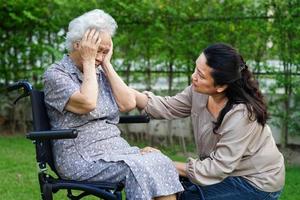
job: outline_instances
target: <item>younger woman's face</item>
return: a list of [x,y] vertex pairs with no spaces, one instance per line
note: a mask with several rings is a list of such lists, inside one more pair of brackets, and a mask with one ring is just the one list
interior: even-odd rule
[[194,73],[192,75],[192,83],[194,91],[205,94],[212,95],[210,94],[215,94],[217,91],[217,86],[214,85],[214,80],[212,76],[211,77],[212,68],[207,65],[206,62],[207,61],[205,56],[202,52],[199,57],[198,57],[196,61],[196,65]]

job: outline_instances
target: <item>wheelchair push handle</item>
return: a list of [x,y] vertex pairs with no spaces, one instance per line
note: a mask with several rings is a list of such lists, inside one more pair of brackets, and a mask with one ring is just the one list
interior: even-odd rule
[[21,89],[23,90],[23,94],[20,95],[13,103],[15,104],[22,98],[29,96],[33,88],[31,84],[27,81],[19,81],[17,82],[12,84],[7,87],[7,91],[10,92],[16,90]]

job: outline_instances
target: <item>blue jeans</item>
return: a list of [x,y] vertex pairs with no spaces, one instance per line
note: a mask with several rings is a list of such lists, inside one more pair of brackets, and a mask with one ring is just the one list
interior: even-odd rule
[[194,184],[189,181],[182,181],[185,191],[179,195],[179,200],[276,200],[280,197],[281,191],[275,192],[265,192],[260,190],[253,186],[249,183],[244,178],[240,177],[228,177],[221,182],[213,185],[207,186],[201,186]]

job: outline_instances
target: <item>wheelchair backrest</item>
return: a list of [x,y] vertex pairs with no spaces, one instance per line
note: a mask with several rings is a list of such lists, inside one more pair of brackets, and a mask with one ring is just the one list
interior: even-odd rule
[[31,93],[32,112],[33,118],[33,125],[34,131],[42,131],[49,130],[51,129],[48,116],[47,113],[44,101],[44,93],[41,91],[40,91],[33,89]]
[[[32,112],[33,122],[33,127],[34,131],[43,131],[50,130],[51,128],[48,117],[44,100],[44,92],[33,89],[32,88],[31,95]],[[44,165],[44,164],[48,164],[53,171],[58,175],[54,165],[53,157],[52,152],[52,147],[51,140],[38,140],[40,141],[36,141],[36,158],[38,163]]]

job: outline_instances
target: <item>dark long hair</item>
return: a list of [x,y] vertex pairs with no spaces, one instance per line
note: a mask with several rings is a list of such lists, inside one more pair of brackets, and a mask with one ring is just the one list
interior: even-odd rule
[[255,120],[263,126],[265,125],[268,118],[267,107],[262,94],[259,88],[258,81],[254,79],[253,75],[249,70],[241,55],[232,47],[226,44],[218,43],[219,44],[214,44],[206,48],[203,52],[207,60],[207,65],[212,68],[212,76],[214,80],[215,85],[228,85],[225,91],[225,94],[228,99],[228,101],[225,106],[221,111],[213,130],[215,134],[220,126],[226,113],[231,110],[234,104],[238,104],[242,103],[246,105],[249,115],[249,120]]

